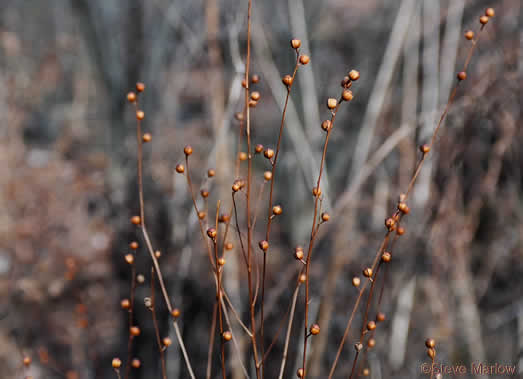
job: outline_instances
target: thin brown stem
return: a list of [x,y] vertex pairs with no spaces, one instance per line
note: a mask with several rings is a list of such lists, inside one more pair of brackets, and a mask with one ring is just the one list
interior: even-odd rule
[[162,378],[167,379],[166,367],[165,356],[165,349],[160,336],[159,328],[157,319],[156,315],[155,304],[155,272],[153,267],[151,270],[151,295],[150,299],[151,301],[150,310],[152,315],[153,323],[160,357],[162,372]]
[[[134,303],[136,283],[136,269],[134,264],[132,264],[131,271],[131,279],[130,302],[130,307],[128,311],[128,329],[133,325],[133,315]],[[128,379],[130,372],[130,365],[132,353],[132,347],[133,337],[129,331],[128,346],[128,352],[126,365],[125,370],[125,378]]]
[[219,259],[218,254],[218,227],[219,219],[220,201],[218,201],[216,210],[215,223],[216,235],[213,239],[216,266],[217,290],[216,294],[218,302],[218,317],[220,334],[221,350],[221,357],[222,373],[223,379],[226,379],[225,354],[225,342],[223,336],[224,330],[223,325],[222,304],[221,300],[222,294],[222,290],[221,288],[222,284],[221,280],[223,267],[218,264]]
[[216,302],[213,308],[212,324],[211,325],[209,339],[209,344],[207,361],[206,378],[209,379],[211,378],[212,366],[212,357],[214,345],[214,339],[216,331],[216,319],[217,307],[218,303]]

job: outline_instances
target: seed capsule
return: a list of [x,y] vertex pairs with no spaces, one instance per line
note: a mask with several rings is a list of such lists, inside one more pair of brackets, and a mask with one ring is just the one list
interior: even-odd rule
[[141,220],[140,216],[134,215],[136,216],[131,217],[131,223],[135,225],[140,225],[141,221]]
[[208,169],[207,174],[209,178],[214,177],[216,173],[214,169]]
[[202,189],[200,192],[202,197],[205,198],[207,198],[209,195],[209,191],[205,190],[207,189]]
[[116,369],[120,368],[122,364],[121,360],[118,358],[113,358],[112,363],[112,367]]
[[147,133],[145,133],[142,137],[142,141],[145,143],[151,142],[152,138],[151,134]]
[[134,255],[132,254],[126,254],[125,257],[125,259],[127,263],[132,265],[134,262]]
[[145,84],[141,82],[137,82],[139,83],[136,83],[136,88],[138,92],[143,92],[145,89]]
[[144,111],[140,110],[139,110],[137,111],[136,112],[136,118],[139,120],[143,120],[145,116],[145,115]]
[[487,16],[481,16],[479,20],[482,25],[486,25],[488,23],[489,19],[489,17]]
[[258,143],[255,147],[255,153],[259,154],[260,153],[263,151],[263,145],[259,144]]
[[167,347],[171,345],[172,343],[172,342],[171,338],[167,337],[164,337],[162,341],[163,345]]
[[227,242],[225,245],[225,250],[232,250],[233,248],[233,244],[231,242]]
[[264,174],[264,178],[266,181],[270,181],[272,178],[272,172],[270,171],[265,171]]
[[251,81],[253,84],[257,84],[260,80],[260,76],[256,74],[253,74],[251,80]]
[[171,313],[172,317],[177,318],[180,316],[181,312],[178,308],[174,308]]
[[282,79],[283,84],[287,86],[291,86],[293,82],[293,79],[291,75],[285,75]]
[[353,92],[347,89],[343,91],[342,96],[343,100],[346,101],[351,101],[353,98]]
[[294,256],[296,260],[300,260],[301,261],[303,259],[304,255],[304,253],[302,249],[295,249]]
[[353,81],[357,81],[360,77],[360,73],[356,70],[351,70],[349,73],[349,78]]
[[232,338],[232,333],[229,331],[225,331],[222,336],[225,341],[230,341]]
[[310,331],[311,335],[318,335],[320,332],[320,326],[318,324],[314,324],[310,327]]
[[301,274],[299,278],[299,282],[303,284],[304,283],[306,282],[306,274]]
[[136,241],[132,241],[129,246],[130,248],[134,250],[138,249],[139,246],[137,242]]
[[297,371],[297,374],[298,378],[303,378],[304,376],[304,370],[303,368],[299,368]]
[[487,8],[485,11],[485,15],[490,18],[490,17],[494,17],[495,16],[495,12],[493,8]]
[[362,372],[363,376],[369,376],[370,372],[371,371],[367,368],[364,368]]
[[332,125],[332,124],[331,120],[324,120],[321,125],[322,129],[325,131],[329,131],[331,129]]
[[265,240],[263,240],[259,242],[259,246],[261,250],[266,251],[267,251],[269,247],[269,243]]
[[367,330],[371,331],[375,329],[376,327],[376,323],[373,321],[369,321],[367,324]]
[[316,187],[315,186],[312,190],[312,192],[313,196],[317,197],[321,196],[321,189],[320,189]]
[[408,214],[410,210],[408,206],[405,202],[399,202],[397,207],[399,211],[400,211],[404,214]]
[[261,97],[260,93],[256,91],[255,91],[251,93],[251,99],[255,101],[258,101]]
[[310,59],[308,55],[301,55],[299,58],[299,62],[303,65],[307,65],[310,61]]
[[193,152],[193,150],[191,146],[190,145],[186,145],[184,149],[184,152],[186,156],[190,156]]
[[359,286],[361,282],[360,278],[358,277],[354,277],[352,280],[352,285],[355,287],[359,287]]
[[133,358],[135,359],[132,359],[131,365],[132,367],[137,369],[138,368],[141,366],[141,363],[139,359],[137,358]]
[[224,266],[226,262],[225,258],[221,257],[217,259],[219,260],[217,261],[219,266]]
[[23,363],[26,367],[30,365],[32,361],[31,357],[27,356],[26,355],[23,359]]
[[265,158],[270,159],[272,159],[274,155],[274,150],[270,148],[267,148],[264,152],[264,154]]
[[120,304],[121,304],[122,309],[129,309],[131,305],[130,300],[128,299],[122,299]]
[[216,229],[211,227],[212,228],[207,229],[207,233],[208,237],[212,239],[216,238],[217,234],[217,233]]
[[334,98],[329,98],[327,101],[327,107],[332,110],[336,108],[337,104],[337,100]]
[[275,205],[277,206],[274,206],[272,211],[274,215],[281,215],[283,211],[281,206],[279,205]]
[[405,228],[401,226],[399,226],[396,231],[396,233],[400,236],[404,234],[405,232]]
[[368,267],[363,270],[363,275],[368,278],[372,277],[373,272],[371,268]]
[[379,312],[376,317],[376,321],[378,322],[382,322],[385,321],[386,317],[384,313],[380,312]]
[[329,221],[330,217],[330,216],[327,212],[323,212],[321,216],[323,222],[325,222]]
[[368,347],[371,348],[375,347],[376,343],[375,339],[374,338],[370,338],[367,343]]
[[465,80],[467,77],[467,76],[466,72],[462,71],[457,74],[457,78],[461,81]]
[[468,30],[465,34],[465,38],[468,40],[472,40],[474,37],[474,32],[470,30]]
[[395,227],[396,221],[392,218],[388,218],[385,220],[385,224],[386,228],[390,231],[393,231]]
[[248,157],[246,152],[239,152],[238,157],[240,161],[244,161],[247,160]]
[[424,154],[428,154],[430,151],[430,146],[428,144],[424,144],[420,146],[420,151]]
[[297,39],[292,39],[290,42],[291,46],[293,49],[297,49],[301,47],[301,40]]
[[381,258],[383,262],[387,263],[391,261],[391,256],[390,252],[385,252],[383,253]]
[[242,112],[239,112],[235,113],[235,119],[239,121],[243,121],[244,117],[243,113]]
[[135,326],[131,326],[130,329],[130,334],[135,337],[140,335],[140,331],[139,327]]
[[427,340],[426,338],[425,344],[427,348],[435,348],[436,343],[434,342],[436,341],[432,338],[428,338]]
[[136,94],[132,91],[127,94],[127,100],[132,103],[136,101]]
[[185,169],[184,165],[182,164],[177,164],[176,167],[176,172],[180,174],[184,173]]

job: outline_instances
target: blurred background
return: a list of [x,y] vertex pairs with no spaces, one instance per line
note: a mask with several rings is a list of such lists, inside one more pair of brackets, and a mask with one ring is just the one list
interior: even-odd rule
[[[419,155],[417,146],[428,141],[472,43],[462,36],[466,29],[479,30],[478,20],[487,6],[495,6],[496,15],[485,28],[462,86],[416,186],[405,225],[407,232],[394,247],[381,308],[389,320],[378,327],[375,348],[360,360],[359,372],[368,367],[373,378],[423,377],[419,366],[429,361],[423,341],[430,336],[437,340],[437,361],[448,365],[478,363],[523,365],[523,156],[520,150],[523,90],[522,9],[521,0],[325,0],[254,1],[251,70],[262,78],[254,87],[262,96],[252,113],[253,142],[275,148],[285,93],[280,77],[293,71],[295,57],[288,40],[299,37],[312,63],[300,68],[292,92],[275,184],[275,201],[285,212],[273,223],[267,285],[265,346],[269,345],[290,303],[299,267],[293,256],[294,245],[307,245],[313,206],[311,191],[317,177],[323,140],[320,122],[329,116],[325,98],[339,96],[341,79],[351,68],[359,69],[362,78],[353,86],[354,100],[340,108],[329,146],[326,170],[322,179],[323,207],[332,215],[317,241],[312,265],[310,319],[319,323],[323,332],[312,339],[309,378],[326,378],[357,294],[350,281],[370,264],[384,234],[383,220],[394,210],[398,194],[405,190]],[[184,159],[183,145],[193,145],[191,172],[196,187],[209,190],[209,215],[221,198],[223,210],[230,207],[239,125],[233,114],[242,110],[247,0],[69,0],[31,1],[1,0],[0,25],[0,109],[3,116],[0,143],[0,302],[0,363],[3,378],[116,378],[110,362],[115,355],[127,361],[128,315],[119,302],[130,295],[131,271],[124,259],[130,241],[142,242],[140,233],[128,220],[139,211],[136,172],[136,142],[134,109],[124,98],[138,80],[147,84],[139,105],[145,112],[144,130],[153,136],[144,149],[146,216],[154,246],[162,252],[160,262],[171,298],[182,311],[180,325],[197,377],[205,377],[215,287],[184,178],[173,170]],[[141,359],[141,368],[131,370],[131,378],[162,377],[150,313],[142,303],[150,293],[151,261],[145,249],[137,250],[136,269],[146,280],[137,286],[134,321],[143,331],[133,342],[132,356]],[[224,283],[231,300],[246,322],[248,313],[245,271],[235,235],[230,238],[236,247],[228,255]],[[166,351],[168,378],[189,378],[162,300],[157,308],[162,336],[170,335],[175,343]],[[302,349],[303,296],[300,292],[284,378],[294,378]],[[358,312],[335,377],[349,376],[362,317]],[[279,372],[284,339],[283,332],[266,361],[266,378],[275,378]],[[233,323],[247,371],[252,372],[248,341],[237,323]],[[227,359],[230,378],[245,378],[231,344]],[[264,237],[267,198],[265,191],[254,241]],[[261,157],[255,157],[256,187],[270,164]],[[215,346],[212,378],[219,375],[219,346]],[[206,180],[207,168],[216,168],[216,178]],[[24,355],[33,358],[29,369],[22,366]]]

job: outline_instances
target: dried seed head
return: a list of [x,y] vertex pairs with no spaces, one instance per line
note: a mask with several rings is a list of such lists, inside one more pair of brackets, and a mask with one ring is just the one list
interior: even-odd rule
[[353,92],[347,89],[343,91],[342,96],[343,100],[346,101],[351,101],[353,98]]
[[150,142],[152,139],[152,137],[150,133],[145,133],[144,135],[143,133],[142,140],[145,144],[146,143]]
[[265,171],[264,174],[264,178],[266,181],[270,181],[272,178],[272,172],[270,171]]
[[143,120],[145,116],[145,115],[144,111],[140,110],[137,110],[136,113],[136,118],[139,120]]
[[207,198],[209,195],[209,191],[208,191],[205,189],[201,189],[200,194],[201,192],[201,196],[204,198]]
[[391,253],[389,252],[385,252],[383,253],[381,258],[383,262],[387,263],[391,261]]
[[489,21],[489,17],[484,15],[485,16],[481,16],[479,20],[482,25],[486,25],[488,22]]
[[425,342],[425,346],[428,348],[435,348],[436,344],[435,340],[432,338],[427,338]]
[[376,321],[378,322],[382,322],[385,321],[386,317],[384,313],[380,312],[379,312],[376,317]]
[[141,361],[137,358],[133,358],[135,359],[132,359],[131,365],[132,367],[137,369],[138,368],[141,366]]
[[128,299],[122,299],[120,304],[121,304],[122,309],[129,309],[131,305],[130,300]]
[[325,131],[329,131],[331,129],[332,125],[332,124],[331,120],[324,120],[321,125],[322,129]]
[[26,367],[30,365],[32,361],[31,357],[28,356],[24,356],[23,359],[23,363]]
[[153,305],[152,300],[150,297],[145,297],[144,300],[144,304],[146,308],[151,309]]
[[291,46],[293,49],[297,49],[301,47],[301,40],[297,39],[292,39],[290,42]]
[[329,221],[330,217],[330,216],[327,212],[323,212],[321,215],[321,218],[323,222],[325,222]]
[[141,221],[141,220],[140,216],[134,215],[136,216],[131,217],[131,223],[135,225],[140,225]]
[[267,148],[264,152],[264,154],[265,158],[270,159],[272,159],[274,155],[275,154],[273,149],[269,148]]
[[281,215],[283,211],[281,206],[279,205],[275,205],[272,210],[273,214],[276,215]]
[[261,250],[266,251],[267,251],[269,247],[269,243],[265,240],[263,240],[259,242],[259,246]]
[[371,331],[375,329],[376,327],[376,323],[373,321],[369,321],[367,324],[367,330]]
[[487,8],[485,11],[485,15],[490,18],[495,16],[495,12],[493,8]]
[[227,242],[226,244],[225,242],[225,250],[232,250],[233,248],[233,244],[231,242]]
[[127,94],[127,100],[132,103],[136,101],[136,96],[135,92],[132,91]]
[[389,231],[393,231],[395,228],[396,221],[392,218],[387,218],[385,221],[385,225],[386,227]]
[[260,153],[263,151],[263,145],[261,144],[257,144],[255,147],[255,153],[259,154]]
[[145,89],[145,84],[141,82],[137,82],[139,83],[136,83],[136,88],[138,92],[143,92]]
[[299,246],[296,246],[294,250],[294,257],[298,260],[302,260],[304,256],[304,254],[303,247]]
[[299,368],[297,371],[297,377],[299,378],[303,378],[305,373],[303,368]]
[[176,172],[180,174],[184,173],[185,169],[184,165],[182,164],[177,164],[176,167]]
[[255,91],[251,93],[251,99],[255,101],[259,101],[259,100],[261,97],[260,93],[257,91]]
[[214,169],[208,169],[207,174],[207,175],[209,178],[214,177],[216,173]]
[[140,328],[136,326],[131,326],[129,330],[131,335],[136,337],[140,335]]
[[310,331],[311,335],[318,335],[320,332],[320,326],[318,324],[314,324],[310,327]]
[[132,254],[126,254],[125,256],[125,260],[127,263],[132,265],[134,262],[134,255]]
[[253,74],[251,78],[251,82],[254,84],[257,84],[260,80],[260,76],[256,74]]
[[306,282],[306,274],[301,274],[299,278],[299,282],[303,284],[304,283]]
[[226,262],[225,258],[221,257],[217,259],[219,260],[217,261],[219,266],[224,266]]
[[212,239],[216,238],[217,234],[217,232],[215,228],[212,227],[207,229],[207,233],[208,237]]
[[238,157],[238,158],[240,161],[244,161],[248,159],[248,157],[246,152],[239,152]]
[[219,222],[224,223],[228,222],[230,219],[230,215],[226,213],[222,213],[224,214],[220,214],[219,218]]
[[193,152],[193,150],[191,146],[190,145],[186,145],[184,148],[184,152],[186,156],[190,156]]
[[374,338],[370,338],[367,343],[367,344],[369,348],[373,348],[376,344],[376,342]]
[[342,88],[344,88],[348,87],[351,81],[349,77],[350,76],[345,76],[343,80],[342,80],[340,85],[341,85]]
[[465,71],[462,71],[457,74],[457,76],[458,80],[462,81],[466,79],[467,77],[467,75]]
[[253,100],[254,99],[250,99],[248,104],[250,108],[253,108],[257,106],[257,101]]
[[313,196],[317,197],[321,196],[321,189],[316,187],[315,186],[312,190],[312,192]]
[[468,30],[465,34],[465,38],[468,40],[472,40],[474,37],[474,32],[470,30]]
[[177,318],[180,316],[181,312],[178,308],[174,308],[171,313],[172,317]]
[[167,347],[171,345],[172,343],[172,342],[171,338],[167,337],[164,337],[162,340],[163,345]]
[[129,246],[130,248],[134,250],[138,249],[139,245],[136,241],[132,241]]
[[372,277],[373,272],[372,268],[368,267],[363,270],[363,275],[368,278]]
[[145,282],[145,278],[142,274],[138,274],[136,277],[136,279],[139,284],[143,284]]
[[368,368],[364,368],[362,372],[363,376],[369,376],[370,374],[370,370]]
[[356,343],[354,346],[356,351],[359,352],[363,349],[363,345],[360,343]]
[[403,213],[404,214],[408,214],[410,210],[408,206],[405,202],[399,202],[397,207],[399,211]]
[[327,101],[327,107],[332,110],[336,108],[337,104],[337,100],[334,98],[329,98]]
[[241,85],[242,83],[242,87],[244,88],[247,88],[247,83],[245,79],[243,79]]
[[401,226],[399,226],[396,231],[396,233],[400,236],[404,234],[405,232],[405,228]]
[[122,363],[120,359],[118,358],[113,358],[112,363],[112,367],[115,369],[117,369],[121,367]]
[[399,196],[399,200],[397,201],[401,202],[405,202],[407,198],[407,195],[405,193],[401,193]]
[[241,187],[239,181],[235,181],[232,186],[232,190],[233,192],[237,192],[239,191]]
[[427,355],[432,359],[434,359],[436,355],[436,353],[435,349],[431,348],[430,347],[427,351]]
[[238,112],[234,114],[236,115],[235,116],[236,120],[241,121],[243,121],[244,117],[243,113],[242,112]]
[[293,82],[293,79],[291,75],[285,75],[282,79],[283,84],[287,86],[291,86]]
[[420,146],[420,151],[424,154],[428,154],[430,151],[430,146],[428,144],[424,144]]
[[156,250],[155,253],[154,252],[156,258],[160,258],[162,254],[160,250]]
[[349,73],[349,78],[353,81],[357,81],[360,77],[360,73],[356,70],[351,70]]
[[299,58],[299,63],[303,65],[307,65],[310,61],[310,59],[308,55],[301,55]]
[[225,341],[230,341],[232,338],[232,333],[229,331],[225,331],[222,336]]
[[359,287],[359,286],[361,282],[361,281],[359,277],[353,277],[352,281],[352,285],[355,287]]

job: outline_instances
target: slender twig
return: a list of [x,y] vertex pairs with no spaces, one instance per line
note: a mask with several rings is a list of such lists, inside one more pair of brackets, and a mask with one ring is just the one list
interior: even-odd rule
[[206,378],[209,379],[211,378],[212,366],[212,358],[214,343],[214,338],[216,330],[216,325],[217,301],[214,305],[213,310],[212,322],[210,330],[208,355],[207,360]]
[[[131,266],[131,280],[130,303],[130,307],[128,311],[128,330],[133,324],[133,315],[134,303],[136,283],[136,269],[134,263]],[[125,378],[127,379],[129,377],[130,369],[130,365],[132,353],[132,347],[133,337],[129,331],[128,346],[128,352],[126,365],[125,370]]]
[[220,334],[221,350],[221,357],[222,373],[223,379],[226,379],[225,354],[225,341],[223,337],[224,331],[223,325],[222,304],[221,297],[222,299],[222,273],[223,267],[220,267],[218,255],[218,225],[219,219],[220,201],[218,201],[216,209],[215,224],[216,236],[212,239],[214,246],[214,257],[215,261],[217,284],[217,290],[216,294],[218,301],[218,317]]
[[151,301],[149,309],[151,311],[156,338],[160,357],[162,372],[162,378],[167,379],[166,369],[165,354],[165,349],[161,339],[159,330],[158,321],[156,316],[155,303],[155,272],[153,267],[151,270],[151,295],[150,299]]
[[299,291],[299,284],[295,290],[292,300],[292,305],[290,313],[286,336],[284,346],[282,357],[282,363],[281,361],[280,371],[278,379],[282,379],[284,372],[287,360],[287,356],[290,338],[296,305],[298,295]]

